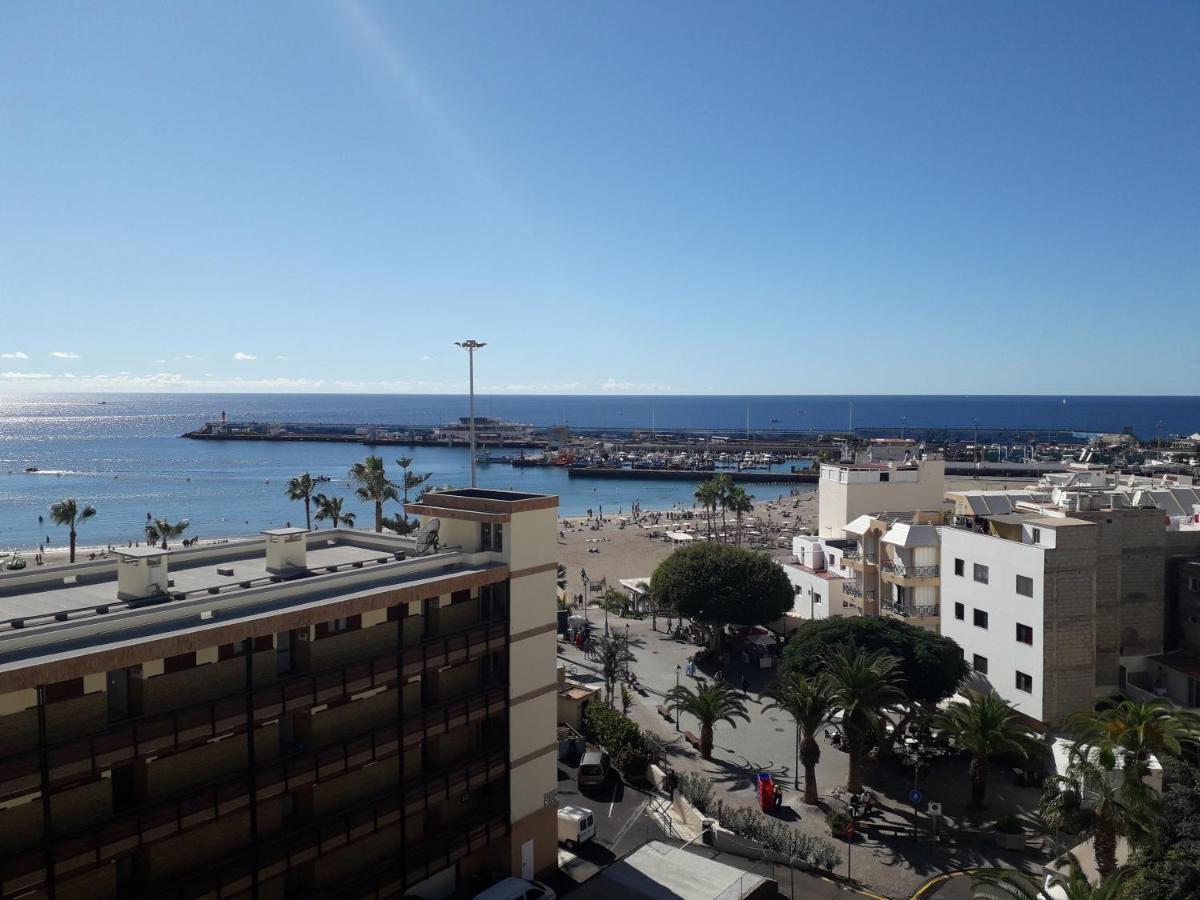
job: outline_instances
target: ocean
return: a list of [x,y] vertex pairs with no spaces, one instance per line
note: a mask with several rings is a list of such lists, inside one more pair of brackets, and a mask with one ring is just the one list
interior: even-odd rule
[[[304,519],[302,504],[287,501],[282,492],[287,479],[302,472],[332,477],[325,492],[352,495],[344,480],[349,466],[366,454],[365,446],[340,444],[192,441],[179,436],[224,412],[233,420],[413,425],[435,425],[467,414],[467,397],[454,395],[74,394],[0,398],[0,549],[64,545],[66,533],[48,524],[47,506],[67,496],[96,505],[99,515],[79,527],[81,546],[139,539],[147,514],[191,521],[190,536],[211,537],[246,534]],[[1068,431],[1082,434],[1131,428],[1142,437],[1200,431],[1200,397],[716,396],[499,396],[476,397],[476,413],[540,425],[560,424],[620,429],[745,428],[753,430],[846,430],[871,432],[970,430],[1015,439],[1031,432]],[[493,465],[478,469],[481,486],[557,493],[563,515],[582,515],[588,507],[615,513],[638,501],[644,509],[691,505],[694,486],[688,482],[571,480],[561,468],[535,469]],[[413,449],[414,470],[431,472],[433,485],[468,483],[469,457],[465,448]],[[763,497],[787,492],[786,486],[752,485],[747,489]],[[410,450],[390,446],[383,451],[387,464]],[[352,501],[363,525],[371,518],[367,505]],[[42,471],[31,475],[23,471],[31,465]]]

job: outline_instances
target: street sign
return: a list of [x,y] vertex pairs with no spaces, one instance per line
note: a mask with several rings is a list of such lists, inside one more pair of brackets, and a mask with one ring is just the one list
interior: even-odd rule
[[939,816],[942,812],[942,806],[940,802],[930,802],[927,809],[928,813],[932,816]]
[[909,791],[908,798],[911,804],[916,805],[921,803],[924,798],[923,792],[916,788]]

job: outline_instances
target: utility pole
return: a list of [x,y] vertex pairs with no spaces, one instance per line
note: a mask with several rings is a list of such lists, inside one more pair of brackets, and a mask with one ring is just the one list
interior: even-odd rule
[[486,346],[486,342],[480,342],[473,339],[459,342],[455,342],[457,346],[466,350],[469,356],[469,402],[470,470],[470,485],[472,489],[477,486],[476,467],[476,429],[474,399],[473,360],[474,352]]

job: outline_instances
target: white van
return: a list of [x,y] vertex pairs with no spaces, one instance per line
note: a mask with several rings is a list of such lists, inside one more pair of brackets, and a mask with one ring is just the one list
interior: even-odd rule
[[557,834],[559,843],[577,847],[583,843],[593,838],[595,834],[595,825],[592,811],[585,808],[572,806],[559,807],[557,814]]
[[556,894],[553,889],[537,881],[531,881],[515,877],[508,877],[474,896],[473,900],[556,900]]

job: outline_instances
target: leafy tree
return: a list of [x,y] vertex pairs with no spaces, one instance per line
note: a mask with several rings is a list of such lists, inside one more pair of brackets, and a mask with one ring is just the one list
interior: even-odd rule
[[320,521],[330,520],[333,528],[338,528],[340,524],[344,524],[348,527],[353,527],[356,519],[356,514],[352,511],[343,511],[343,498],[336,496],[328,496],[324,494],[319,494],[313,497],[318,509],[314,517]]
[[304,502],[306,517],[306,527],[311,531],[312,526],[311,513],[311,504],[318,484],[331,479],[324,477],[313,478],[310,473],[306,472],[288,480],[285,486],[285,494],[289,500]]
[[1156,791],[1137,779],[1123,776],[1118,767],[1118,756],[1112,747],[1088,748],[1074,754],[1065,775],[1056,776],[1046,785],[1041,802],[1041,815],[1046,824],[1056,832],[1091,834],[1097,869],[1103,877],[1116,870],[1116,852],[1118,837],[1124,836],[1136,847],[1153,846],[1161,820],[1161,800]]
[[161,542],[161,550],[168,550],[168,540],[182,535],[190,527],[190,522],[186,519],[173,523],[161,518],[154,518],[152,523],[145,525],[145,533],[148,544],[153,544]]
[[833,689],[835,707],[843,713],[841,726],[845,736],[849,758],[847,788],[852,794],[862,791],[862,760],[868,735],[879,732],[886,714],[908,699],[901,686],[903,680],[898,659],[881,651],[868,651],[851,644],[826,653],[826,667]]
[[897,619],[836,617],[831,619],[805,621],[794,631],[784,652],[783,668],[812,676],[826,671],[824,656],[827,648],[852,644],[866,651],[882,651],[898,659],[902,678],[910,699],[932,707],[954,694],[967,671],[959,646],[952,640]]
[[418,519],[408,520],[406,516],[399,513],[388,516],[383,516],[380,521],[383,528],[394,532],[400,535],[406,535],[416,531],[419,527],[419,523]]
[[[1128,896],[1122,889],[1130,873],[1129,869],[1116,870],[1096,884],[1092,884],[1083,872],[1077,859],[1069,854],[1069,873],[1065,876],[1055,876],[1052,881],[1057,890],[1056,895],[1065,900],[1115,900]],[[1045,900],[1046,896],[1038,880],[1021,872],[1010,869],[981,869],[972,872],[974,892],[973,897],[988,899],[1010,897],[1014,900]]]
[[350,481],[357,485],[356,494],[362,501],[374,503],[375,519],[375,532],[383,532],[383,502],[397,500],[399,496],[396,485],[387,478],[382,457],[370,455],[361,462],[355,463],[349,471]]
[[[403,473],[400,484],[402,495],[402,503],[406,506],[409,499],[409,492],[428,482],[433,473],[416,473],[409,470],[414,460],[410,457],[400,457],[396,461]],[[403,519],[407,522],[407,511],[402,511]]]
[[796,671],[784,673],[767,693],[770,701],[763,710],[779,709],[788,713],[794,720],[796,731],[796,761],[794,786],[799,789],[799,767],[803,765],[805,776],[804,803],[816,805],[819,801],[816,777],[816,766],[820,761],[821,751],[816,736],[820,728],[829,722],[835,711],[834,689],[828,678],[823,675],[810,678]]
[[1158,842],[1137,852],[1134,857],[1134,871],[1121,896],[1123,900],[1193,900],[1200,895],[1200,769],[1169,757],[1163,759],[1164,773],[1163,817]]
[[651,591],[657,603],[682,615],[709,624],[739,623],[745,625],[757,625],[777,620],[792,606],[793,594],[791,583],[779,564],[764,554],[722,544],[706,542],[692,544],[676,550],[656,568],[651,579]]
[[93,505],[87,504],[80,508],[75,499],[65,499],[51,505],[49,509],[51,521],[56,525],[69,527],[69,559],[71,563],[75,562],[77,535],[76,526],[96,515],[96,510]]
[[1012,705],[993,691],[987,693],[968,691],[966,703],[951,703],[949,709],[934,718],[937,726],[955,737],[963,748],[971,754],[969,769],[971,788],[971,808],[984,809],[989,761],[1000,753],[1013,752],[1027,758],[1043,753],[1044,749],[1031,729],[1025,725]]
[[1152,756],[1179,755],[1182,751],[1181,743],[1200,739],[1200,715],[1177,710],[1166,700],[1139,701],[1125,699],[1118,702],[1102,699],[1093,710],[1077,712],[1069,716],[1065,723],[1067,730],[1076,736],[1075,751],[1080,751],[1084,745],[1113,746],[1127,761],[1136,764],[1125,766],[1125,772],[1138,772]]
[[667,693],[665,698],[670,706],[675,707],[677,717],[681,712],[690,714],[697,719],[700,725],[700,754],[706,761],[712,757],[715,724],[723,721],[736,728],[736,719],[750,720],[745,704],[745,695],[720,682],[700,685],[695,689],[685,685],[676,686]]

